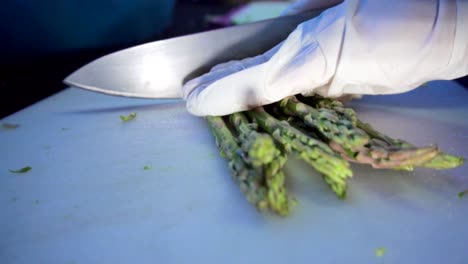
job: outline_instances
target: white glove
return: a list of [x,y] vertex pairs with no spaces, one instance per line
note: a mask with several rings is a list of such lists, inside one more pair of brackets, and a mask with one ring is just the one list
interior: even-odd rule
[[415,0],[346,0],[345,2],[327,10],[318,17],[301,24],[291,33],[287,39],[266,53],[252,58],[217,65],[208,73],[190,81],[182,89],[182,93],[187,102],[187,108],[193,115],[225,115],[278,101],[289,95],[315,93],[325,96],[335,97],[345,94],[389,94],[405,92],[415,88],[428,81],[438,79],[454,79],[468,74],[468,1],[458,0],[419,1]]

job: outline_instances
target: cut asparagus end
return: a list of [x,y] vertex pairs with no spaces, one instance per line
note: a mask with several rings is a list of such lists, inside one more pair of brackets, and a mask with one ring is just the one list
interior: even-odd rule
[[465,159],[462,157],[460,157],[448,154],[441,152],[439,152],[437,156],[427,162],[426,162],[420,165],[423,167],[434,169],[448,169],[455,168],[462,165],[464,163]]

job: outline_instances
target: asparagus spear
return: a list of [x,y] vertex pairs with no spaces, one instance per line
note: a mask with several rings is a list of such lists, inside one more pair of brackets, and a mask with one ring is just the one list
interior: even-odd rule
[[255,166],[259,166],[265,164],[271,163],[278,154],[279,150],[277,149],[275,144],[271,137],[267,134],[257,132],[257,128],[255,123],[250,123],[244,115],[243,113],[235,113],[230,115],[229,114],[229,119],[234,128],[237,132],[239,142],[242,148],[249,158],[251,163]]
[[357,122],[357,116],[353,109],[347,108],[345,108],[342,102],[338,101],[337,99],[329,98],[325,98],[318,95],[313,95],[315,96],[308,97],[300,96],[301,101],[303,101],[307,104],[315,108],[319,109],[326,108],[324,109],[329,109],[334,111],[342,117],[344,117],[349,120],[350,120],[353,125],[356,126]]
[[259,210],[264,211],[268,208],[268,196],[266,188],[263,184],[265,180],[262,175],[257,173],[253,167],[249,166],[245,159],[241,148],[236,141],[235,137],[233,135],[222,118],[218,116],[208,116],[206,119],[216,140],[216,143],[221,152],[221,155],[225,157],[229,160],[229,166],[232,172],[232,175],[239,185],[241,190],[246,196],[248,201],[255,205]]
[[415,163],[426,161],[434,157],[437,150],[433,148],[424,148],[418,149],[413,147],[404,149],[400,148],[387,148],[387,146],[377,145],[370,141],[371,137],[357,126],[357,117],[353,110],[342,107],[341,102],[331,99],[322,99],[319,97],[313,101],[307,100],[313,105],[317,107],[327,107],[317,109],[301,102],[294,97],[290,97],[280,101],[280,106],[285,113],[296,116],[302,119],[305,124],[319,131],[326,139],[331,148],[341,154],[343,158],[352,162],[369,164],[375,168],[385,168],[412,169],[411,165]]
[[438,150],[437,146],[423,147],[419,148],[410,143],[400,139],[394,139],[376,130],[369,124],[363,123],[352,109],[344,107],[342,103],[335,99],[331,98],[324,98],[316,95],[312,100],[308,97],[307,102],[316,107],[320,107],[335,111],[339,115],[348,117],[355,125],[366,133],[371,139],[368,144],[353,155],[349,155],[349,151],[340,147],[335,144],[330,147],[339,152],[347,159],[354,162],[371,164],[375,168],[388,168],[409,170],[413,170],[415,166],[419,166],[436,169],[444,169],[453,168],[459,166],[465,162],[463,158],[451,155]]
[[415,164],[419,164],[433,159],[437,154],[437,148],[433,146],[429,147],[415,148],[417,147],[396,149],[389,149],[373,146],[363,148],[351,156],[349,152],[344,149],[339,145],[331,141],[330,147],[342,155],[346,160],[357,163],[368,164],[377,169],[390,169],[407,170],[412,171]]
[[388,146],[399,147],[413,147],[413,145],[407,142],[400,139],[394,139],[374,129],[370,124],[362,122],[362,121],[358,119],[357,122],[357,126],[365,131],[370,136],[374,139],[380,140],[380,142],[382,142],[388,145]]
[[[448,169],[458,167],[464,163],[464,158],[445,153],[441,151],[434,147],[436,152],[431,158],[423,159],[413,163],[412,166],[417,166],[435,169]],[[380,141],[392,147],[415,148],[413,144],[407,142],[399,139],[394,139],[374,129],[371,125],[358,120],[357,123],[359,127],[368,133],[371,137]]]
[[352,176],[352,173],[347,162],[341,158],[331,149],[324,143],[316,139],[309,137],[293,127],[288,123],[284,121],[280,121],[269,114],[260,106],[255,109],[246,113],[253,119],[267,132],[287,149],[292,151],[322,174],[325,180],[336,194],[340,198],[345,198],[347,186],[346,180]]
[[349,151],[359,150],[360,149],[369,142],[370,138],[365,132],[355,126],[347,115],[338,115],[335,111],[325,108],[317,109],[300,102],[297,98],[292,96],[284,99],[279,103],[281,108],[287,114],[301,118],[304,122],[307,125],[318,130],[322,135],[330,141],[337,143],[345,149]]
[[462,165],[464,163],[465,159],[462,157],[457,156],[449,154],[442,152],[438,152],[438,154],[432,159],[420,165],[421,166],[427,168],[442,170],[440,169],[446,169],[455,168]]
[[275,143],[273,139],[269,134],[257,132],[258,126],[254,123],[250,123],[243,113],[234,113],[229,116],[229,120],[237,132],[241,147],[246,155],[248,160],[256,169],[258,173],[263,173],[267,188],[267,195],[270,209],[283,216],[289,215],[291,208],[290,201],[284,186],[284,174],[281,170],[286,162],[287,158],[286,153],[279,148]]

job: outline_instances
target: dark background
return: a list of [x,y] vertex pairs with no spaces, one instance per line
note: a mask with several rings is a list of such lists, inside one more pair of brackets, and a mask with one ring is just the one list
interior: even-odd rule
[[[172,23],[162,32],[138,41],[133,41],[105,47],[81,49],[71,51],[42,54],[27,54],[22,57],[22,53],[14,54],[2,54],[0,64],[0,85],[1,97],[0,118],[5,117],[57,92],[67,87],[61,81],[70,73],[92,60],[104,55],[124,48],[143,43],[217,28],[218,26],[206,22],[206,15],[219,15],[224,14],[244,0],[228,0],[177,0],[172,15]],[[457,80],[468,88],[467,77]],[[5,35],[0,32],[0,36]]]
[[201,0],[197,1],[189,0],[177,0],[172,15],[172,23],[162,32],[141,40],[103,47],[74,50],[65,52],[39,53],[29,53],[25,55],[21,52],[13,54],[1,54],[0,67],[0,85],[1,97],[0,118],[5,117],[57,92],[67,87],[61,82],[64,78],[75,70],[87,63],[106,54],[139,44],[152,41],[218,28],[219,26],[206,22],[205,15],[222,15],[239,4],[220,0]]

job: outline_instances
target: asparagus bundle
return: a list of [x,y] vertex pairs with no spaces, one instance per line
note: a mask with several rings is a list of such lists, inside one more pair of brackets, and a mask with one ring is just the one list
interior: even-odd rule
[[268,209],[282,216],[289,215],[293,206],[293,200],[289,198],[284,185],[285,177],[282,169],[286,161],[287,153],[291,153],[302,159],[322,175],[325,181],[339,198],[345,198],[347,189],[347,180],[353,176],[348,162],[368,164],[377,169],[413,170],[417,166],[435,169],[446,169],[458,167],[465,162],[463,158],[444,153],[435,146],[417,147],[410,143],[399,139],[394,139],[376,130],[372,126],[361,121],[353,110],[345,107],[339,100],[319,96],[307,97],[287,97],[279,102],[266,107],[258,107],[244,113],[235,113],[226,117],[206,117],[223,156],[227,158],[234,177],[249,201],[262,211]]
[[347,188],[346,179],[352,176],[352,173],[347,162],[341,158],[330,148],[324,143],[317,139],[308,136],[284,121],[280,121],[269,114],[261,107],[248,112],[249,116],[258,122],[261,127],[270,134],[287,149],[291,151],[297,155],[323,175],[325,180],[340,199],[345,197]]
[[216,117],[212,116],[206,118],[210,126],[218,147],[222,156],[226,157],[229,161],[229,166],[232,172],[234,178],[240,187],[241,191],[246,195],[248,201],[255,205],[259,210],[263,211],[268,208],[267,191],[263,183],[262,175],[257,174],[257,173],[253,167],[249,166],[245,159],[241,148],[238,144],[236,139],[227,126],[221,117]]
[[281,215],[286,215],[290,212],[291,206],[288,196],[284,187],[284,182],[285,178],[282,169],[287,159],[285,150],[276,144],[271,136],[265,133],[259,133],[257,124],[253,123],[249,123],[248,119],[241,113],[230,114],[230,121],[237,133],[244,156],[249,164],[256,170],[258,174],[263,175],[267,190],[268,204],[270,209]]
[[235,179],[238,183],[242,191],[246,194],[247,200],[255,205],[259,210],[263,211],[269,209],[278,214],[284,216],[289,214],[292,204],[284,187],[284,183],[285,177],[282,168],[286,162],[286,154],[283,148],[275,143],[272,137],[265,133],[258,133],[256,124],[249,123],[246,117],[241,112],[230,115],[229,119],[237,135],[237,138],[228,127],[222,117],[215,117],[211,116],[206,118],[215,137],[217,145],[221,151],[221,155],[226,157],[229,161],[229,166]]

